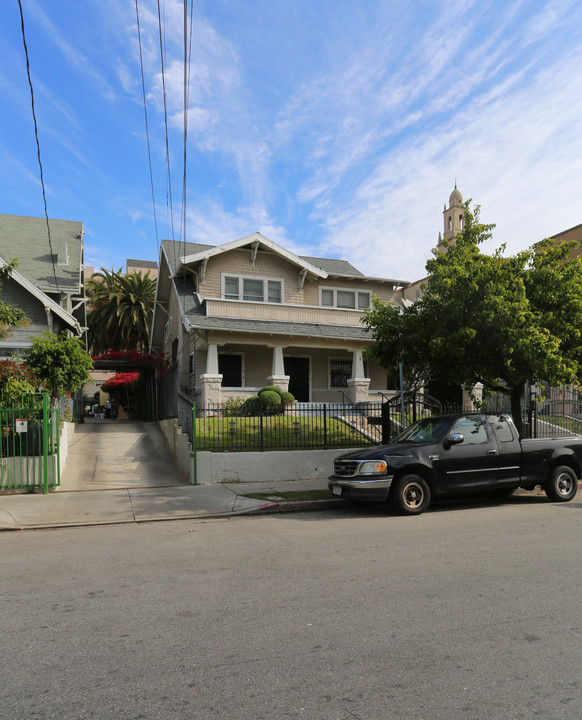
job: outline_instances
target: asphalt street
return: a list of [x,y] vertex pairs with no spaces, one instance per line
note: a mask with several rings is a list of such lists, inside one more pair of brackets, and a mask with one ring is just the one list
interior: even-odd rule
[[83,720],[91,718],[206,720],[302,718],[317,720],[487,720],[518,718],[581,718],[582,597],[580,576],[582,503],[550,504],[543,497],[520,496],[503,503],[488,501],[439,504],[420,517],[397,517],[384,508],[343,508],[322,512],[3,533],[0,538],[2,664],[0,690],[0,717],[7,720],[36,719]]

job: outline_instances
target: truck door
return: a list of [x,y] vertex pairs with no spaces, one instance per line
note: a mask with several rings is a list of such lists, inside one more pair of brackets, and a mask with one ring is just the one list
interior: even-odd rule
[[496,484],[499,488],[516,486],[519,483],[521,471],[521,446],[515,426],[509,420],[508,415],[501,415],[490,416],[489,421],[490,426],[497,441],[499,450],[499,472]]
[[[452,492],[471,489],[490,489],[494,484],[499,472],[499,456],[497,443],[481,418],[476,415],[468,415],[457,418],[442,444],[439,452],[438,471],[439,492]],[[446,438],[451,438],[454,434],[460,434],[463,438],[462,442],[455,444],[448,443]]]

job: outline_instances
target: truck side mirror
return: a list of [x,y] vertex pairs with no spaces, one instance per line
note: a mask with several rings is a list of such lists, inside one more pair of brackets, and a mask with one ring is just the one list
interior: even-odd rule
[[449,449],[453,445],[460,444],[464,442],[464,436],[460,433],[451,433],[445,437],[444,444],[445,449]]

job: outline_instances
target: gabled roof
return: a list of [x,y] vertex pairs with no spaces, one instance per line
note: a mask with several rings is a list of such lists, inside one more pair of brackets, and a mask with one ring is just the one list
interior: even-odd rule
[[[59,317],[76,332],[79,337],[83,333],[80,324],[73,316],[21,274],[21,273],[14,269],[10,272],[10,278],[21,286],[43,304],[43,306]],[[6,267],[8,264],[0,255],[0,267]]]
[[263,247],[285,259],[300,268],[307,271],[316,276],[322,278],[327,277],[327,272],[305,259],[284,248],[260,233],[257,232],[253,234],[218,246],[211,247],[181,257],[181,267],[193,264],[242,247],[248,246]]
[[381,283],[387,283],[400,286],[408,286],[411,282],[389,278],[368,276],[363,274],[347,261],[339,259],[323,258],[319,258],[302,256],[303,259],[319,267],[327,273],[328,277],[351,279],[356,279]]
[[45,218],[0,214],[0,255],[7,259],[18,258],[18,271],[38,288],[45,292],[57,292],[57,286],[60,292],[78,294],[81,289],[81,268],[83,249],[83,226],[81,222],[64,220],[49,219],[51,242],[49,246],[47,224]]

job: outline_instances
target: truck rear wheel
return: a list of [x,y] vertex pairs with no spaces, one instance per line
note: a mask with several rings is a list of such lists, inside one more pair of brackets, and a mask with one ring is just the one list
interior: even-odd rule
[[576,494],[578,489],[578,483],[575,472],[568,466],[558,466],[552,470],[550,478],[543,488],[549,499],[555,502],[566,502],[572,500]]
[[423,478],[417,475],[410,474],[401,477],[393,484],[390,495],[390,501],[399,513],[406,515],[416,515],[420,514],[426,510],[430,503],[431,495],[429,486]]

